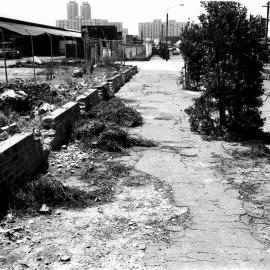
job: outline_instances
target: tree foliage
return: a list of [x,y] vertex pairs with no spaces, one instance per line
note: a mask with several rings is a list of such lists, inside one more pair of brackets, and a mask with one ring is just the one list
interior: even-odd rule
[[207,13],[199,16],[200,24],[192,24],[186,27],[183,33],[182,38],[181,51],[186,61],[188,71],[190,71],[190,78],[194,81],[196,85],[202,85],[204,89],[200,98],[196,100],[193,106],[186,110],[190,117],[191,128],[195,131],[199,131],[209,134],[213,134],[224,135],[224,133],[236,134],[246,134],[250,132],[258,131],[263,125],[264,121],[261,117],[261,113],[259,109],[262,105],[262,96],[264,92],[262,85],[262,71],[264,63],[268,61],[268,56],[265,44],[261,41],[264,35],[264,25],[260,16],[251,16],[247,19],[247,9],[236,2],[212,1],[210,2],[201,2]]

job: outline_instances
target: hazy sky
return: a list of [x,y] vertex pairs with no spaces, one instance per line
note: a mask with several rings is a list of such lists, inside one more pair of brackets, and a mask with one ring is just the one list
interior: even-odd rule
[[[194,21],[202,11],[199,0],[145,0],[88,0],[92,8],[92,18],[105,19],[112,21],[120,21],[124,23],[124,27],[128,28],[130,34],[137,34],[138,30],[138,22],[144,22],[151,21],[154,19],[161,19],[165,21],[166,13],[166,9],[178,3],[184,3],[184,7],[177,6],[169,10],[169,18],[179,21],[187,21],[189,17]],[[0,17],[7,17],[45,24],[54,25],[57,19],[66,19],[66,4],[69,0],[0,0]],[[255,15],[258,14],[265,16],[267,10],[261,6],[267,2],[260,0],[241,0],[240,2],[247,6],[250,13]],[[80,4],[82,0],[76,1]]]

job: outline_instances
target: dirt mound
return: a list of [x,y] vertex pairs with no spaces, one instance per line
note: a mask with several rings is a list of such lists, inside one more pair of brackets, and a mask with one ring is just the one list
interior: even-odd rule
[[120,99],[118,98],[114,98],[107,102],[103,102],[99,105],[94,108],[88,115],[92,118],[98,119],[103,121],[112,122],[120,126],[125,127],[132,127],[141,126],[143,123],[143,119],[140,113],[138,112],[133,108],[126,106],[124,102]]

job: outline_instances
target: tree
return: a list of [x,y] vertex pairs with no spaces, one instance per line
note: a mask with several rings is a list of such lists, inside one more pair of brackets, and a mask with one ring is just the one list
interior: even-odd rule
[[194,65],[196,71],[200,76],[198,83],[202,84],[204,89],[203,93],[187,111],[190,117],[191,128],[195,131],[201,131],[207,134],[223,135],[226,133],[238,135],[250,132],[257,132],[263,126],[264,121],[261,117],[261,113],[259,109],[262,105],[262,96],[264,92],[262,85],[262,71],[264,63],[268,61],[267,49],[265,45],[262,41],[264,34],[264,27],[261,17],[257,16],[251,16],[247,19],[247,9],[236,2],[212,1],[210,2],[201,2],[207,13],[198,16],[201,24],[192,26],[184,31],[182,38],[184,40],[183,44],[187,44],[191,41],[190,51],[183,46],[181,51],[189,66],[188,68],[194,73]]
[[186,88],[196,90],[200,85],[200,78],[202,74],[203,70],[203,66],[204,54],[202,30],[200,25],[192,23],[192,24],[189,23],[185,25],[180,38],[181,39],[180,48],[186,64],[186,75],[187,73],[186,82]]

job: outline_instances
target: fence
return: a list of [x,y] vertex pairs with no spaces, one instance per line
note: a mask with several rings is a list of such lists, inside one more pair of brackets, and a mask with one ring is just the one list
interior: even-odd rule
[[[36,37],[30,35],[21,37],[9,36],[4,36],[0,28],[2,35],[2,40],[12,40],[14,47],[19,49],[21,58],[15,59],[6,59],[9,53],[7,49],[3,46],[4,51],[3,55],[4,59],[0,63],[3,68],[0,72],[0,80],[8,82],[9,79],[18,78],[24,78],[36,80],[40,77],[46,77],[46,79],[53,79],[57,74],[56,69],[70,70],[70,67],[83,69],[84,73],[92,73],[94,67],[97,63],[110,64],[117,61],[124,65],[126,60],[133,60],[137,57],[142,59],[149,56],[149,44],[146,45],[138,42],[125,42],[122,40],[98,40],[78,38],[69,38],[62,36],[55,36],[48,34],[41,35]],[[18,72],[17,68],[25,68],[22,73]]]

